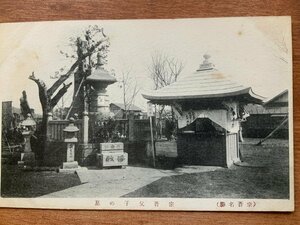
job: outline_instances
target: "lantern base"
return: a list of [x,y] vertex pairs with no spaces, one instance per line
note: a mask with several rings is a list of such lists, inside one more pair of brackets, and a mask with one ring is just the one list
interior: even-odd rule
[[68,173],[75,173],[76,170],[79,169],[78,162],[76,161],[72,161],[74,162],[63,162],[62,168],[59,169],[59,172]]
[[18,161],[18,165],[21,166],[29,165],[32,166],[36,164],[35,153],[33,152],[23,152],[25,153],[21,153],[21,159],[22,160]]

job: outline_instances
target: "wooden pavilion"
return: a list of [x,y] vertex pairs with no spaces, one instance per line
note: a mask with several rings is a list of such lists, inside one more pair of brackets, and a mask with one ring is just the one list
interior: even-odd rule
[[217,70],[209,60],[210,55],[204,55],[204,61],[196,72],[187,76],[184,76],[179,80],[163,88],[143,94],[144,97],[154,104],[168,105],[172,106],[178,118],[177,152],[179,163],[197,165],[213,165],[229,167],[235,162],[240,160],[239,147],[239,142],[240,122],[248,115],[244,110],[244,106],[249,103],[262,104],[263,97],[255,94],[250,87],[246,87],[231,80],[224,74]]

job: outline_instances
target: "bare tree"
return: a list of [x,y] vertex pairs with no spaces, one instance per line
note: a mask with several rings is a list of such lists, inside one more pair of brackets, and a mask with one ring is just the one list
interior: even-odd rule
[[140,86],[139,88],[135,79],[134,81],[132,76],[130,76],[130,71],[125,72],[123,71],[121,72],[122,76],[119,86],[122,90],[124,109],[125,115],[125,119],[129,118],[128,117],[128,114],[134,103],[134,101],[136,97],[140,90]]
[[[150,77],[152,80],[154,85],[154,89],[156,90],[169,85],[175,82],[182,71],[184,67],[183,63],[177,59],[173,57],[170,57],[161,53],[156,52],[152,55],[151,60],[151,64],[149,67]],[[154,114],[158,114],[158,119],[156,122],[156,137],[160,136],[161,138],[162,132],[162,116],[165,111],[165,106],[162,105],[158,106],[156,104],[155,109],[156,113]],[[172,111],[172,120],[174,120],[174,116],[173,109],[171,109]]]
[[178,77],[182,71],[184,67],[182,62],[175,58],[172,58],[168,56],[161,53],[156,53],[152,55],[151,60],[151,64],[149,67],[150,74],[150,78],[152,79],[154,84],[155,90],[159,89],[165,86],[167,86],[176,81]]
[[274,56],[281,60],[282,62],[287,63],[288,63],[288,48],[284,34],[283,34],[278,37],[273,39],[275,46],[276,47],[271,47],[273,52]]
[[[96,25],[94,26],[89,26],[81,37],[74,38],[70,38],[71,46],[75,46],[77,54],[72,55],[59,51],[63,54],[68,58],[75,60],[66,73],[59,75],[56,71],[56,77],[58,78],[50,88],[47,88],[46,84],[40,79],[36,78],[34,72],[28,78],[32,80],[37,84],[39,92],[39,97],[42,108],[43,116],[41,127],[41,130],[39,131],[40,137],[40,156],[43,160],[43,154],[45,146],[46,140],[47,131],[48,119],[49,114],[59,101],[66,92],[72,83],[65,84],[64,82],[78,69],[82,74],[83,80],[88,74],[93,64],[92,56],[96,52],[102,53],[102,57],[105,58],[108,46],[109,46],[108,39],[104,33],[102,28],[100,28]],[[62,68],[60,71],[61,72],[65,71]]]

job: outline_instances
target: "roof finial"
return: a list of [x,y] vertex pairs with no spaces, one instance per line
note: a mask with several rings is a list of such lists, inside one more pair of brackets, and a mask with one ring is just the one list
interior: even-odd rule
[[104,65],[100,52],[98,52],[97,55],[97,62],[96,67],[102,67]]
[[200,64],[200,66],[198,70],[196,71],[210,70],[214,68],[214,64],[212,64],[209,60],[210,57],[212,57],[208,54],[204,54],[203,56],[204,60],[202,64]]

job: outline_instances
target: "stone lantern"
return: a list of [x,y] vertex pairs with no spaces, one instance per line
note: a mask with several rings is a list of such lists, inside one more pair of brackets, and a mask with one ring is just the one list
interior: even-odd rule
[[95,70],[91,72],[91,75],[86,78],[86,83],[92,85],[90,86],[94,89],[92,92],[90,96],[90,109],[89,114],[95,117],[95,119],[102,119],[109,116],[110,115],[109,104],[109,98],[107,94],[107,89],[106,91],[107,86],[116,82],[117,81],[115,77],[111,75],[108,71],[103,68],[103,62],[101,62],[101,57],[99,53],[97,55],[97,62]]
[[65,171],[74,170],[78,168],[78,163],[79,162],[75,161],[75,145],[78,141],[76,134],[79,130],[75,125],[74,122],[74,117],[73,119],[71,116],[69,125],[63,130],[65,132],[66,136],[64,142],[67,143],[67,153],[66,162],[63,162],[63,165],[61,171],[60,169],[61,172]]
[[23,153],[21,153],[21,161],[18,161],[18,165],[30,165],[35,164],[35,154],[36,153],[32,152],[31,145],[30,141],[31,137],[36,129],[36,123],[31,116],[31,114],[28,114],[26,119],[21,123],[22,134],[24,138],[25,144]]

